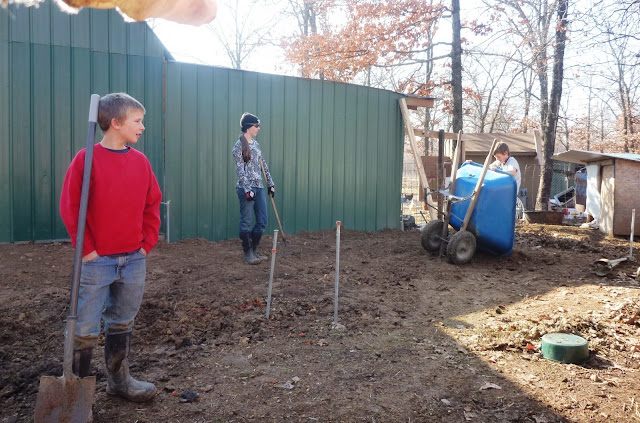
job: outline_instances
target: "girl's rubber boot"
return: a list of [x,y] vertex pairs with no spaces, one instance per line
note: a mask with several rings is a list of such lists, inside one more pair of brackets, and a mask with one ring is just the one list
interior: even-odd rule
[[252,231],[251,234],[251,243],[252,251],[254,255],[257,259],[261,261],[265,261],[268,260],[268,256],[259,255],[257,251],[257,248],[260,242],[262,236],[262,232],[258,232]]
[[244,260],[247,264],[256,265],[260,263],[260,261],[254,254],[251,243],[251,236],[249,232],[240,232],[240,238],[242,241],[242,246],[244,254]]

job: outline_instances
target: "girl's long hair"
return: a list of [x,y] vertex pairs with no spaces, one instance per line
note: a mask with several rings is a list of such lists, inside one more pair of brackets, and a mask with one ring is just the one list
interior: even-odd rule
[[246,163],[251,160],[252,157],[251,152],[248,141],[243,133],[240,137],[242,152],[243,161]]

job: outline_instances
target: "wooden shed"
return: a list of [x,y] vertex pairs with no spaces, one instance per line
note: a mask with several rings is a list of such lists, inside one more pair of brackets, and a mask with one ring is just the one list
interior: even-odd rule
[[[534,209],[537,193],[539,188],[542,153],[542,144],[538,130],[533,133],[477,133],[473,134],[467,133],[463,135],[465,143],[465,158],[482,164],[485,160],[494,139],[505,142],[509,145],[510,154],[518,161],[521,171],[521,191],[526,188],[526,204],[523,200],[526,211]],[[453,157],[454,141],[447,139],[445,145],[444,156]]]
[[[587,212],[597,218],[600,231],[610,235],[629,236],[631,231],[631,221],[632,209],[640,210],[640,154],[620,153],[604,153],[576,150],[570,150],[566,152],[554,155],[552,159],[572,163],[586,164],[587,174]],[[640,219],[635,219],[634,234],[640,233]]]

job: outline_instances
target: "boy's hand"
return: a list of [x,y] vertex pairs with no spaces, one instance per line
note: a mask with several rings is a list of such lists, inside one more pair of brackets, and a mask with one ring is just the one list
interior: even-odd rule
[[273,198],[275,194],[275,186],[269,186],[268,191],[270,196]]
[[90,253],[84,256],[83,255],[82,262],[86,262],[94,259],[98,257],[98,254],[96,250],[95,250]]
[[141,247],[140,249],[141,253],[145,256],[147,256],[147,253],[145,249]]
[[254,201],[255,197],[255,193],[251,190],[245,193],[246,199],[246,201]]

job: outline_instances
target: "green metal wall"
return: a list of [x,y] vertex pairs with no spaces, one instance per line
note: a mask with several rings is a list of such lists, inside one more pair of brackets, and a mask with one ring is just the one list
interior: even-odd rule
[[[349,229],[374,230],[400,227],[399,204],[402,168],[403,125],[397,101],[401,94],[363,87],[173,62],[168,52],[145,23],[125,23],[117,12],[84,8],[78,15],[63,14],[53,2],[43,2],[38,8],[14,5],[0,9],[0,242],[64,239],[68,237],[58,211],[60,191],[66,170],[75,153],[86,145],[89,95],[124,91],[141,100],[147,109],[146,130],[136,147],[149,157],[164,193],[164,201],[170,200],[170,240],[198,237],[219,240],[237,237],[238,202],[235,192],[236,175],[231,150],[239,135],[239,117],[246,110],[257,114],[264,122],[258,138],[277,186],[276,203],[286,233],[333,227],[338,219]],[[270,206],[270,231],[278,227]]]
[[162,44],[145,23],[125,23],[117,12],[84,8],[77,16],[64,13],[52,2],[42,2],[37,8],[14,5],[0,9],[0,242],[60,239],[69,238],[58,212],[60,191],[66,170],[75,153],[86,146],[89,95],[121,91],[127,92],[144,103],[147,110],[145,121],[146,130],[136,148],[142,150],[149,158],[161,184],[164,176],[163,125],[163,59],[167,54]]
[[[375,230],[400,227],[399,204],[402,171],[403,125],[397,93],[357,86],[181,63],[169,62],[166,69],[166,155],[165,159],[166,181],[165,199],[170,201],[170,240],[199,237],[215,241],[237,237],[239,208],[235,191],[236,175],[231,150],[240,133],[239,118],[244,111],[254,113],[262,120],[258,139],[277,188],[275,201],[285,233],[332,228],[339,219],[348,229]],[[271,205],[268,231],[278,228]]]

